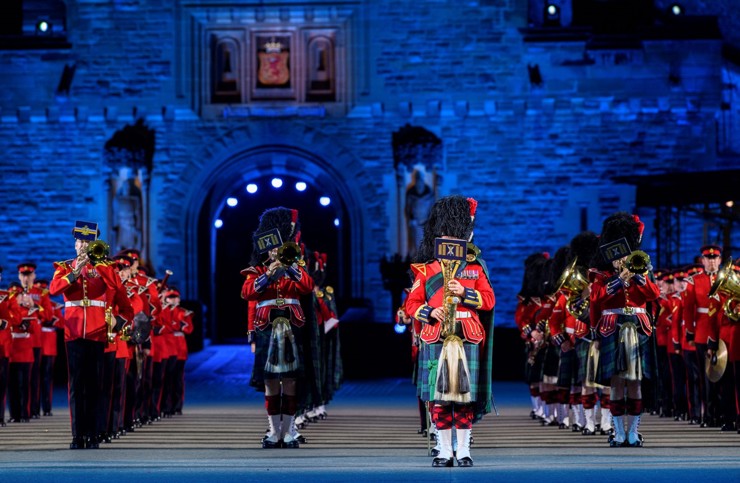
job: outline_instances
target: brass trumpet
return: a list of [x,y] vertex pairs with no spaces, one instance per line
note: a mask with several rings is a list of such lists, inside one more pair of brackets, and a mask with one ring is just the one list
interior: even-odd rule
[[[710,290],[709,295],[711,297],[720,292],[728,296],[723,306],[726,315],[732,322],[736,322],[740,321],[740,312],[734,310],[740,302],[740,276],[734,272],[732,260],[730,257],[720,269],[716,278]],[[734,301],[736,303],[734,309],[732,305]]]
[[640,250],[635,250],[630,253],[627,257],[623,265],[629,271],[635,274],[645,274],[648,270],[649,265],[650,267],[650,259],[649,255],[645,252]]
[[288,267],[297,262],[300,267],[306,264],[301,258],[301,250],[299,245],[294,242],[290,241],[285,243],[277,249],[277,259],[283,266]]
[[86,251],[89,259],[92,264],[95,264],[103,261],[108,258],[110,251],[110,247],[105,241],[101,240],[96,240],[91,242],[88,246]]

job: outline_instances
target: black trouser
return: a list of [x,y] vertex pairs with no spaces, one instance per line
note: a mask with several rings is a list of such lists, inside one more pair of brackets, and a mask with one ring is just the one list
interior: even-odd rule
[[733,368],[734,383],[735,397],[736,421],[736,426],[739,431],[740,429],[740,361],[736,361],[734,362],[728,363],[728,367],[731,364]]
[[7,402],[7,393],[9,373],[9,359],[6,357],[0,357],[0,423],[5,423],[5,410]]
[[123,411],[125,407],[126,377],[126,358],[116,358],[115,363],[113,377],[112,406],[108,427],[108,432],[111,434],[117,433],[120,429],[123,429]]
[[711,382],[706,372],[706,366],[708,363],[707,352],[708,354],[708,348],[707,344],[702,344],[696,343],[696,350],[699,369],[699,373],[701,384],[701,391],[700,395],[704,409],[703,416],[703,422],[710,423],[717,419],[718,413],[718,391],[715,383]]
[[660,379],[660,392],[659,397],[661,413],[664,415],[672,412],[673,407],[672,382],[672,378],[671,374],[667,347],[663,346],[657,346],[657,357],[658,363],[657,374]]
[[152,392],[152,383],[154,368],[153,358],[149,355],[145,355],[143,359],[143,365],[142,378],[140,382],[140,393],[138,396],[138,411],[140,415],[139,417],[142,421],[152,419],[150,407],[151,406]]
[[185,366],[186,360],[182,360],[176,359],[173,377],[173,412],[181,412],[183,407],[184,402],[185,380],[184,381],[185,373]]
[[700,381],[700,377],[696,351],[683,350],[684,363],[686,370],[687,392],[687,396],[689,408],[689,419],[694,420],[700,420],[701,416]]
[[69,391],[69,401],[72,432],[73,438],[96,438],[98,433],[99,404],[103,378],[103,364],[105,343],[84,339],[76,339],[66,342],[68,363]]
[[41,347],[33,347],[34,361],[31,370],[30,388],[31,392],[30,410],[32,416],[40,416],[40,410],[41,374]]
[[163,413],[170,415],[174,413],[174,384],[175,372],[177,360],[176,356],[172,356],[167,359],[162,361],[162,364],[164,368],[163,379],[163,386],[160,406]]
[[[137,396],[139,393],[140,379],[138,378],[137,357],[132,357],[128,369],[125,375],[125,389],[124,406],[123,427],[127,430],[132,429],[134,425],[134,420],[140,416],[136,414],[136,407]],[[134,346],[130,346],[130,350],[134,350]]]
[[149,419],[155,419],[160,416],[161,408],[161,400],[163,389],[163,383],[166,360],[162,360],[161,362],[155,362],[152,364],[151,393],[149,409]]
[[55,356],[42,356],[41,361],[41,406],[44,413],[51,413],[52,409],[53,389],[53,371],[55,359]]
[[737,415],[735,396],[735,381],[736,377],[734,373],[734,368],[732,363],[728,363],[724,373],[720,379],[716,384],[718,391],[718,403],[719,416],[723,424],[731,424],[735,422]]
[[116,358],[115,357],[116,353],[114,352],[105,352],[103,356],[103,368],[101,388],[101,394],[99,403],[98,420],[98,434],[109,433],[109,424],[112,407],[113,390],[114,382],[114,374]]
[[669,355],[670,369],[672,380],[673,408],[678,415],[683,415],[688,412],[687,393],[687,381],[685,364],[683,357],[679,354],[672,353]]
[[10,416],[15,421],[30,419],[30,378],[32,363],[21,363],[15,362],[9,364],[9,380],[8,389]]

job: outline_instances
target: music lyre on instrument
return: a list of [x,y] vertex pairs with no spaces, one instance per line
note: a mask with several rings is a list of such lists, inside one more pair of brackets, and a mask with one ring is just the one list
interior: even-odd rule
[[446,337],[455,333],[455,328],[457,305],[460,301],[460,297],[449,290],[449,282],[453,280],[462,260],[464,260],[467,252],[467,243],[465,240],[446,238],[435,238],[435,256],[440,262],[442,269],[444,294],[443,296],[445,316],[442,328],[442,335]]

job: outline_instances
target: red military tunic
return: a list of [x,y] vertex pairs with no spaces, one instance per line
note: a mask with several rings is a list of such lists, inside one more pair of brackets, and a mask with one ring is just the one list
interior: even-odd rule
[[659,307],[659,313],[655,324],[656,338],[657,345],[661,347],[666,347],[669,351],[672,350],[671,338],[672,330],[672,320],[676,315],[674,311],[675,305],[673,301],[671,300],[672,294],[662,294],[657,300]]
[[525,340],[529,338],[535,324],[535,316],[538,310],[540,310],[542,306],[542,302],[539,297],[535,297],[525,300],[518,296],[520,298],[515,316],[515,321],[520,331],[520,337]]
[[[289,267],[285,273],[276,283],[265,285],[267,280],[266,273],[268,268],[264,266],[255,266],[242,270],[242,275],[247,276],[241,291],[242,298],[248,301],[255,301],[253,318],[249,317],[249,323],[257,330],[264,330],[269,324],[270,309],[274,308],[289,309],[291,313],[291,324],[301,328],[305,322],[305,317],[298,299],[301,295],[309,294],[313,289],[314,284],[313,280],[303,267]],[[287,271],[292,269],[294,278],[289,277]]]
[[672,295],[671,300],[673,303],[672,311],[674,315],[671,322],[671,336],[674,350],[696,351],[696,348],[692,341],[689,341],[687,337],[687,333],[683,317],[683,298],[681,293],[677,292]]
[[64,328],[64,318],[62,310],[64,305],[52,301],[53,316],[51,321],[47,322],[41,329],[42,335],[42,356],[57,356],[57,331]]
[[[105,315],[106,307],[112,305],[121,283],[119,278],[111,266],[104,263],[99,263],[94,266],[89,263],[83,268],[78,279],[73,279],[72,273],[77,263],[76,259],[70,261],[58,262],[54,264],[55,272],[49,287],[51,295],[63,294],[65,302],[65,340],[70,341],[82,338],[100,342],[107,342],[107,327]],[[130,304],[121,306],[121,315],[129,321],[133,315]]]
[[575,335],[577,320],[567,309],[567,303],[568,299],[564,294],[559,294],[555,303],[548,322],[551,338],[559,348],[566,339],[573,344],[575,341]]
[[178,323],[179,327],[174,331],[177,360],[187,360],[188,356],[188,352],[187,341],[185,336],[192,333],[194,328],[192,318],[193,312],[180,306],[176,306],[173,310],[175,313],[174,319]]
[[689,278],[686,290],[683,296],[684,303],[683,308],[684,312],[683,316],[689,338],[693,337],[694,342],[700,344],[715,345],[718,341],[718,335],[717,318],[709,318],[709,292],[716,275],[711,276],[703,272]]
[[[16,299],[19,312],[18,316],[27,321],[35,326],[31,336],[31,343],[34,349],[43,347],[42,334],[42,326],[53,319],[54,311],[47,290],[36,287],[32,287],[27,291],[19,290]],[[33,304],[31,307],[26,307],[21,303],[24,298],[32,300]]]
[[4,290],[0,290],[0,358],[6,358],[10,356],[11,346],[12,342],[11,327],[13,323],[14,313],[11,309],[11,304],[10,293]]
[[11,335],[11,341],[9,355],[10,363],[34,363],[33,342],[33,335],[38,329],[38,325],[30,318],[24,319],[28,312],[27,308],[22,308],[16,301],[21,290],[15,290],[10,292],[8,299],[10,304],[9,308],[12,312],[10,329]]
[[635,276],[630,280],[629,285],[622,285],[619,289],[612,291],[607,286],[615,281],[615,272],[610,270],[602,272],[592,269],[588,274],[592,282],[590,298],[590,319],[592,326],[597,327],[602,337],[606,337],[612,334],[617,328],[617,320],[621,312],[625,315],[633,315],[638,319],[642,332],[649,336],[652,332],[651,322],[645,309],[646,303],[657,299],[660,295],[660,290],[656,283],[648,276],[643,277],[644,283],[638,283]]
[[[485,337],[484,329],[479,319],[478,310],[492,310],[495,304],[495,298],[493,290],[481,265],[477,263],[461,263],[454,277],[465,289],[457,308],[455,320],[461,323],[464,337],[468,342],[477,344],[483,341]],[[406,310],[408,315],[424,324],[422,329],[420,339],[427,343],[434,343],[440,341],[442,324],[430,317],[433,309],[444,305],[444,290],[443,283],[434,283],[441,278],[441,263],[436,260],[425,264],[411,264],[412,271],[415,275],[415,279],[406,302]],[[431,280],[432,284],[427,283]]]

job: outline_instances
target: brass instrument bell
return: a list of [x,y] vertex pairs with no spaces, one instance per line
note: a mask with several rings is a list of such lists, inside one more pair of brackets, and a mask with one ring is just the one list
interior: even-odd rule
[[740,313],[734,311],[732,306],[733,302],[740,303],[740,275],[734,272],[732,260],[730,257],[720,269],[716,278],[710,290],[709,295],[711,297],[720,292],[728,296],[723,306],[724,312],[731,321],[736,322],[740,321]]

